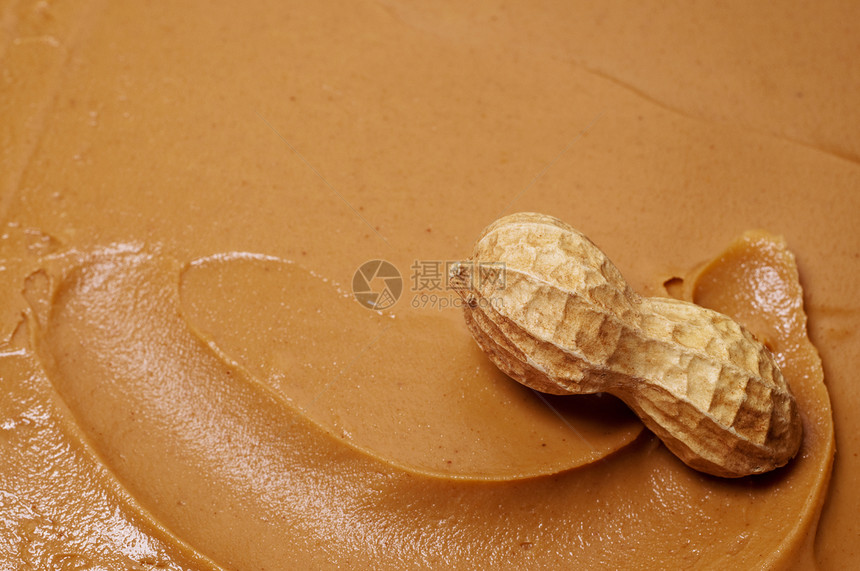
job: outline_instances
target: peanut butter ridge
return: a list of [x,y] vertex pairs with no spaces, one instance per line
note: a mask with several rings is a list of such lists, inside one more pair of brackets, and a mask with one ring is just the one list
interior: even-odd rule
[[404,310],[383,313],[371,312],[355,302],[353,295],[291,263],[271,258],[234,253],[194,261],[181,271],[180,305],[187,326],[219,355],[274,392],[335,437],[381,459],[411,471],[452,478],[506,480],[551,474],[597,461],[633,441],[643,429],[622,403],[608,396],[576,400],[538,396],[516,384],[487,362],[457,324],[445,319]]

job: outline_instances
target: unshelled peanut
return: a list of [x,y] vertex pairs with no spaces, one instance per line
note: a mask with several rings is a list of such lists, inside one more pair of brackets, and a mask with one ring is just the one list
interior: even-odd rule
[[[737,477],[765,472],[784,465],[797,453],[803,432],[795,400],[770,352],[743,327],[725,315],[686,302],[663,298],[643,298],[633,291],[610,260],[585,236],[553,217],[530,212],[506,216],[485,229],[468,261],[452,266],[451,283],[464,300],[466,322],[477,343],[503,372],[535,390],[557,394],[609,393],[623,400],[675,455],[691,467],[716,476]],[[485,265],[504,266],[504,279],[481,279],[477,269]]]

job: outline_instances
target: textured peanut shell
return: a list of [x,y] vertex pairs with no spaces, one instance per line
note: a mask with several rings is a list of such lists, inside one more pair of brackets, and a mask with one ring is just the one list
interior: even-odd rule
[[[502,371],[534,390],[557,394],[611,393],[624,401],[675,455],[692,468],[717,476],[738,477],[766,472],[785,464],[798,452],[802,431],[795,400],[770,352],[743,327],[725,315],[686,302],[661,298],[644,298],[633,292],[611,261],[586,237],[554,217],[532,213],[520,213],[501,218],[487,228],[477,242],[469,264],[456,266],[451,282],[465,301],[465,321],[478,344]],[[505,264],[504,280],[481,279],[479,268],[486,263]]]

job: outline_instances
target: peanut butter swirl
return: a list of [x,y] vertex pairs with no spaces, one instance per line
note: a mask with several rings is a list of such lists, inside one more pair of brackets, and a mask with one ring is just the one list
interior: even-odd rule
[[[70,413],[75,430],[67,438],[93,463],[105,466],[124,494],[118,504],[149,525],[149,532],[180,552],[188,547],[200,564],[244,568],[285,560],[311,566],[345,565],[349,561],[376,568],[399,568],[419,565],[469,567],[490,559],[539,568],[561,558],[571,565],[588,565],[605,558],[630,566],[644,564],[640,554],[620,555],[615,549],[622,543],[649,541],[648,565],[672,560],[673,536],[692,525],[708,539],[697,545],[703,561],[724,557],[723,547],[738,537],[719,515],[726,504],[748,515],[744,525],[764,525],[775,506],[795,510],[785,524],[739,545],[735,561],[758,561],[794,549],[814,519],[832,456],[832,427],[826,425],[828,402],[816,353],[798,328],[785,343],[774,340],[774,351],[786,361],[786,376],[796,393],[807,436],[795,465],[764,480],[727,482],[702,476],[680,463],[653,438],[642,438],[613,455],[548,477],[513,473],[488,479],[436,472],[409,465],[409,449],[423,441],[407,434],[399,436],[406,456],[399,457],[391,446],[385,454],[339,432],[295,397],[281,392],[290,382],[282,379],[280,389],[240,364],[253,350],[233,356],[213,339],[241,335],[240,321],[216,321],[228,334],[200,329],[208,305],[247,278],[275,273],[276,279],[258,281],[252,295],[230,299],[230,314],[240,315],[267,299],[285,301],[293,290],[300,297],[311,275],[268,256],[223,255],[185,266],[160,253],[118,245],[105,251],[55,258],[41,273],[48,288],[29,287],[31,345],[39,356],[34,374],[46,377]],[[331,350],[294,323],[281,332],[266,328],[267,335],[289,338],[302,356]],[[791,279],[790,254],[771,260],[746,246],[737,255],[756,260]],[[423,405],[452,419],[451,406],[424,400]],[[254,549],[243,548],[244,539],[233,532],[237,527],[255,535]],[[594,537],[602,539],[586,551],[565,547]],[[786,327],[765,310],[757,316],[777,329]],[[399,378],[389,373],[379,380],[395,393]],[[331,410],[349,410],[350,401],[336,400]],[[623,438],[625,425],[603,427]],[[749,284],[717,281],[720,290]],[[611,514],[628,513],[622,526]],[[376,550],[380,540],[397,548]],[[281,369],[299,377],[301,367]],[[795,281],[784,288],[800,295]],[[507,450],[528,448],[512,441]],[[555,418],[550,408],[541,409],[545,417]],[[569,424],[571,440],[578,431]],[[424,544],[434,538],[432,552]],[[500,509],[508,518],[493,517]]]

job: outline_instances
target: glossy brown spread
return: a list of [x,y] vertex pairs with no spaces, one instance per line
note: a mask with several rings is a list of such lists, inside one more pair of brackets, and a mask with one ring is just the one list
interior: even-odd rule
[[[622,567],[843,568],[857,559],[860,452],[856,370],[860,321],[860,139],[857,8],[850,4],[666,8],[661,2],[608,7],[541,4],[364,2],[143,5],[6,1],[0,9],[0,556],[3,569],[565,568]],[[461,260],[488,222],[515,210],[545,211],[592,237],[641,294],[682,297],[733,315],[772,349],[797,399],[804,426],[802,450],[789,465],[768,475],[730,480],[705,476],[682,465],[611,396],[539,397],[499,373],[472,342],[459,309],[417,305],[410,270],[417,261]],[[403,273],[404,293],[392,308],[376,313],[355,302],[350,288],[355,268],[370,259],[387,259]]]

